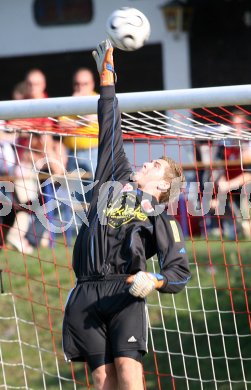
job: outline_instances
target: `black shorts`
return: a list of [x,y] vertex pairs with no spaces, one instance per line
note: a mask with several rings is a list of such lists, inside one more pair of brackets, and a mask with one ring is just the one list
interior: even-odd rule
[[106,279],[99,280],[85,281],[77,284],[75,288],[71,291],[66,305],[63,326],[63,347],[66,360],[71,361],[87,361],[92,370],[104,364],[112,363],[116,357],[125,356],[140,360],[142,355],[147,351],[147,321],[145,300],[140,298],[133,297],[129,292],[129,288],[126,283],[125,276],[116,275]]

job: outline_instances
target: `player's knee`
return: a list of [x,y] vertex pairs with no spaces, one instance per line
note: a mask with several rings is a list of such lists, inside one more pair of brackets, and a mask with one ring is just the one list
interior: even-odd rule
[[[142,364],[136,360],[135,360],[131,358],[123,357],[119,357],[115,359],[115,365],[119,384],[124,383],[122,384],[126,384],[131,387],[129,388],[132,389],[136,388],[135,389],[139,390],[143,389],[142,372]],[[142,383],[142,387],[140,387],[141,385]]]
[[109,390],[117,388],[117,377],[115,368],[113,364],[107,364],[109,365],[104,365],[97,368],[92,372],[93,382],[94,380],[94,385],[96,390]]

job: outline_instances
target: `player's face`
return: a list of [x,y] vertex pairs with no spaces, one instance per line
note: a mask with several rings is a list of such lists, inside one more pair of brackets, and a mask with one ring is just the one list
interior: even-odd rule
[[154,185],[158,186],[158,183],[163,180],[165,172],[165,171],[169,166],[168,162],[162,159],[157,159],[159,160],[153,160],[150,162],[145,162],[140,170],[136,171],[134,175],[133,180],[137,182],[140,188],[143,188],[152,184],[154,187]]

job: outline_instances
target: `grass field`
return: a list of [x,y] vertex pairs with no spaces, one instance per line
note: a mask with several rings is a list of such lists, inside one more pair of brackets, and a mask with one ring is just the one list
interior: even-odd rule
[[[207,242],[200,239],[187,243],[193,277],[186,290],[176,296],[153,293],[148,300],[150,322],[149,341],[149,353],[144,361],[145,378],[148,390],[189,389],[193,390],[200,389],[241,390],[251,388],[250,311],[248,307],[251,293],[250,284],[251,277],[250,242],[221,242],[213,239]],[[91,378],[83,363],[76,363],[73,367],[64,361],[61,343],[61,328],[64,306],[69,290],[74,284],[74,276],[71,269],[71,250],[66,248],[63,242],[57,242],[55,248],[46,249],[41,248],[31,256],[24,256],[10,248],[0,250],[0,261],[4,292],[0,296],[0,389],[23,388],[38,390],[46,388],[52,390],[87,389]],[[149,271],[157,264],[155,260],[149,263]],[[71,378],[74,370],[75,385]]]

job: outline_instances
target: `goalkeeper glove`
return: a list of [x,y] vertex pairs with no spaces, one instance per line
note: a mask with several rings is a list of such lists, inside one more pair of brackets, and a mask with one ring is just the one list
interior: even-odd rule
[[145,297],[151,292],[155,289],[158,289],[162,287],[164,283],[164,278],[162,275],[140,271],[136,275],[132,275],[127,278],[127,283],[131,284],[129,291],[133,296],[138,297],[144,298]]
[[92,53],[93,57],[95,60],[97,65],[97,69],[99,73],[100,77],[100,85],[103,86],[113,85],[116,81],[116,75],[114,71],[113,54],[113,48],[109,40],[108,39],[106,40],[101,42],[97,47]]

